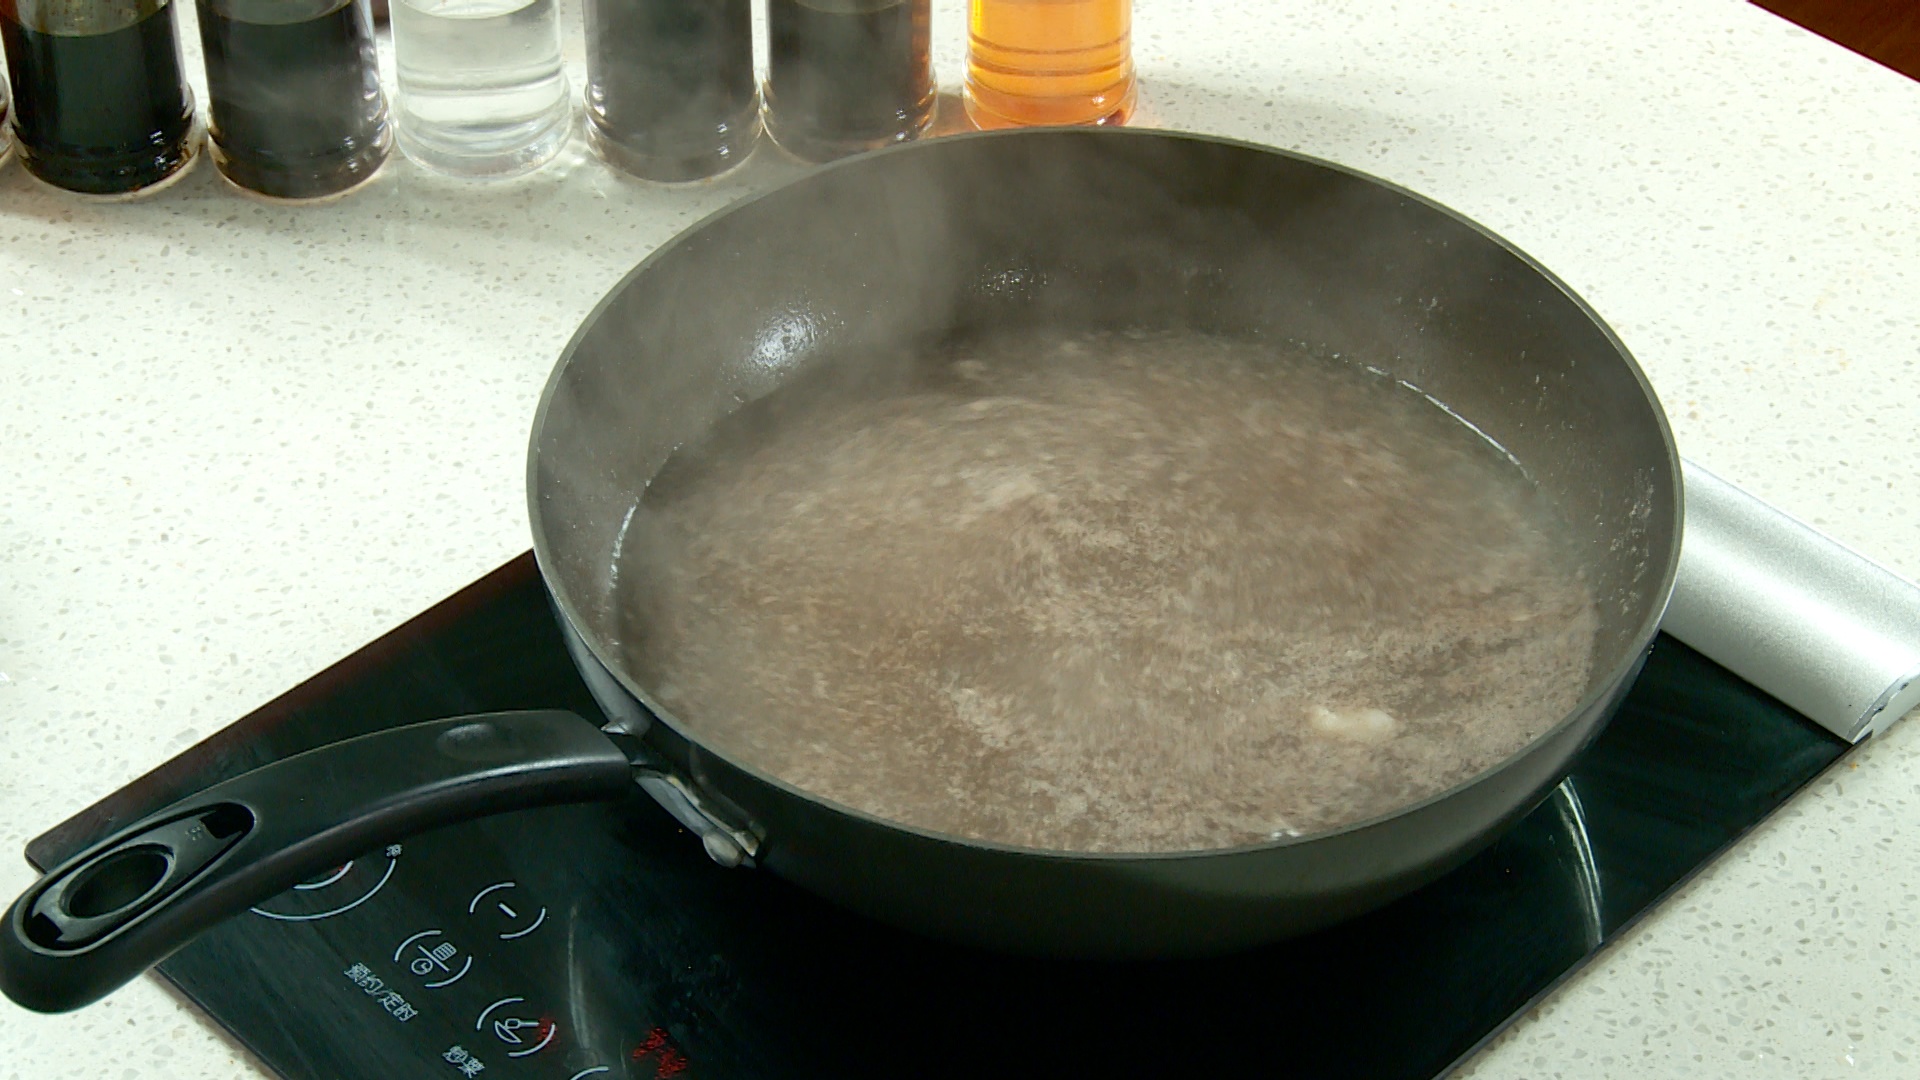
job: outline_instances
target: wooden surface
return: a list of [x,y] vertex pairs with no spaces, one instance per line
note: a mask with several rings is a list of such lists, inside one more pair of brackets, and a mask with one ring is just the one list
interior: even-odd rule
[[1915,79],[1920,79],[1920,0],[1752,0],[1757,5]]

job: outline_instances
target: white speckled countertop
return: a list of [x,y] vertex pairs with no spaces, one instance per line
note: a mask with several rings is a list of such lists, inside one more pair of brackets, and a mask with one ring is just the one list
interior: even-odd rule
[[[616,178],[575,144],[556,167],[504,187],[434,181],[398,160],[369,188],[333,205],[290,209],[235,195],[204,164],[172,190],[128,206],[88,203],[32,184],[15,162],[0,169],[0,891],[10,898],[32,879],[18,853],[27,840],[527,547],[521,482],[525,433],[541,381],[578,322],[615,279],[662,239],[711,209],[796,171],[765,156],[718,185],[664,190]],[[1341,161],[1430,195],[1502,233],[1565,278],[1616,328],[1650,374],[1687,455],[1912,579],[1920,568],[1920,86],[1737,0],[1460,0],[1454,3],[1162,0],[1137,5],[1144,123],[1240,136]],[[1819,782],[1465,1068],[1473,1078],[1917,1076],[1920,1063],[1920,725],[1908,723]],[[0,1078],[254,1076],[256,1068],[149,978],[80,1013],[49,1019],[0,1003]],[[961,5],[937,3],[938,69],[949,87],[960,72]]]

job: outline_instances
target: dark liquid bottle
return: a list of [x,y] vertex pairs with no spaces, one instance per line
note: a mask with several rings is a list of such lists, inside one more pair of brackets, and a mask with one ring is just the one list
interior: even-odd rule
[[200,0],[198,10],[208,78],[214,162],[232,182],[273,197],[310,198],[346,190],[371,176],[388,155],[392,143],[385,98],[382,94],[368,9],[361,0]]
[[599,153],[613,165],[641,178],[669,182],[687,181],[718,175],[745,161],[760,133],[758,92],[754,81],[750,0],[586,0],[587,98],[588,135]]
[[77,192],[108,195],[139,191],[176,173],[192,159],[193,104],[183,76],[175,24],[168,0],[0,0],[0,44],[4,45],[13,93],[13,125],[22,162],[30,172],[51,184]]
[[929,0],[768,0],[769,55],[765,94],[768,132],[783,149],[805,160],[822,161],[919,137],[931,123],[935,98],[929,47]]

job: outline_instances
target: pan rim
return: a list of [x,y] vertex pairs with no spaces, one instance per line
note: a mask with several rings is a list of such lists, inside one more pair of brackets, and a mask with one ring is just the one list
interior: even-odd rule
[[[1224,136],[1164,129],[1120,128],[1038,128],[960,133],[898,145],[833,162],[720,207],[664,241],[610,287],[570,337],[548,377],[537,404],[529,437],[526,488],[535,559],[550,599],[572,633],[605,671],[655,718],[693,746],[755,780],[784,793],[869,824],[945,844],[1042,861],[1118,864],[1161,863],[1250,855],[1326,841],[1378,828],[1478,786],[1526,759],[1531,751],[1603,707],[1607,698],[1624,691],[1656,638],[1676,581],[1685,521],[1684,482],[1680,455],[1665,410],[1638,360],[1595,308],[1537,259],[1489,228],[1430,197],[1351,166],[1291,150]],[[1637,647],[1625,651],[1569,711],[1503,759],[1437,792],[1382,813],[1330,829],[1230,846],[1162,851],[1086,851],[1025,846],[942,832],[887,818],[819,795],[710,746],[642,689],[579,616],[579,606],[549,571],[553,564],[539,487],[542,439],[553,400],[583,342],[632,283],[684,245],[695,241],[714,223],[794,187],[891,155],[937,152],[940,147],[985,139],[1049,140],[1064,138],[1173,140],[1208,144],[1282,157],[1356,178],[1428,208],[1475,232],[1522,263],[1567,300],[1595,328],[1625,367],[1650,410],[1664,451],[1673,525],[1667,551],[1647,553],[1662,563],[1653,598],[1631,636]],[[1605,726],[1602,721],[1588,737],[1589,742]]]

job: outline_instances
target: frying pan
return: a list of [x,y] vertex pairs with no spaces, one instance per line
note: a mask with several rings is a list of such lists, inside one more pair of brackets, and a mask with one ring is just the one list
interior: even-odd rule
[[[11,907],[0,943],[0,990],[31,1009],[71,1009],[107,993],[211,924],[376,845],[459,818],[548,803],[652,795],[725,866],[758,865],[848,907],[897,925],[994,949],[1114,958],[1194,955],[1232,950],[1305,932],[1386,903],[1459,863],[1542,800],[1612,713],[1643,661],[1672,587],[1680,540],[1680,470],[1670,431],[1640,369],[1595,313],[1539,265],[1485,230],[1422,197],[1334,164],[1222,139],[1139,131],[1042,130],[949,138],[852,159],[721,211],[653,253],[606,296],[559,359],[532,425],[528,486],[535,552],[572,657],[607,719],[603,727],[559,711],[470,717],[395,728],[298,755],[208,789],[121,831],[48,873]],[[1226,849],[1158,854],[1092,854],[1005,846],[912,828],[826,801],[701,744],[622,666],[614,558],[640,493],[669,454],[742,405],[843,356],[910,355],[930,341],[1019,328],[1176,330],[1291,343],[1365,362],[1432,395],[1508,451],[1560,508],[1577,539],[1602,618],[1591,678],[1576,707],[1503,762],[1442,793],[1344,829]]]

